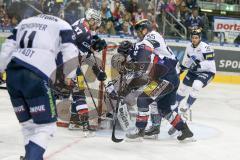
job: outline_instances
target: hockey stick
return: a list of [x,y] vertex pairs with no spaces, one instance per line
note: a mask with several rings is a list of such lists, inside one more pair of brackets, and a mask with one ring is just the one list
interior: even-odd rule
[[[113,104],[111,104],[114,112],[113,117],[113,123],[112,136],[111,138],[113,142],[118,143],[123,141],[123,139],[120,139],[116,138],[115,134],[116,128],[116,124],[118,120],[117,117],[118,110],[120,102],[120,91],[122,87],[123,75],[122,71],[121,73],[120,71],[120,77],[119,88],[118,93],[117,104],[116,109],[114,109]],[[97,62],[96,56],[95,55],[95,51],[92,49],[91,49],[95,63],[99,68],[100,68]]]
[[117,116],[118,112],[118,110],[120,102],[120,92],[122,87],[123,75],[124,74],[120,73],[120,79],[119,86],[118,95],[116,109],[112,108],[114,109],[113,112],[114,110],[113,119],[113,123],[112,136],[111,138],[113,142],[118,143],[123,141],[123,139],[120,139],[116,138],[115,133],[116,128],[116,124],[118,120]]
[[[101,116],[98,110],[96,103],[94,99],[91,91],[85,76],[86,75],[82,74],[84,79],[84,81],[86,85],[92,100],[95,108],[99,117]],[[80,67],[79,65],[79,68],[81,72],[82,73],[83,73]]]

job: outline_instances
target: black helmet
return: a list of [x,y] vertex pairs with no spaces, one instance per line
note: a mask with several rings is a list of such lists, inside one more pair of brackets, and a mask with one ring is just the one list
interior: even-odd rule
[[198,35],[201,39],[201,30],[200,29],[196,29],[191,31],[191,36],[196,35]]
[[135,24],[135,30],[137,31],[142,30],[146,28],[150,31],[152,30],[152,26],[151,22],[147,19],[143,19],[139,21]]
[[132,42],[125,40],[127,41],[122,41],[119,46],[117,50],[118,53],[126,55],[129,55],[133,49],[133,45]]

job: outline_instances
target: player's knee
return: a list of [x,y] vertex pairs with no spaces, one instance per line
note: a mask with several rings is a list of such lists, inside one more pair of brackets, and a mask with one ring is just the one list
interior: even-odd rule
[[46,124],[36,124],[35,129],[35,134],[30,140],[43,148],[46,149],[47,145],[49,141],[54,135],[56,131],[56,124],[54,123],[48,123]]
[[33,123],[32,119],[25,122],[21,123],[20,123],[22,127],[22,133],[24,137],[24,143],[25,145],[29,143],[29,140],[30,136],[34,134],[34,129],[36,124]]
[[183,84],[182,85],[179,89],[177,93],[178,94],[182,96],[185,96],[187,93],[189,87]]
[[152,102],[152,99],[149,97],[143,96],[139,96],[137,99],[137,106],[139,111],[148,112],[149,110],[149,106]]
[[197,96],[199,92],[202,88],[203,87],[203,83],[201,81],[197,80],[195,80],[192,86],[192,90],[190,94],[192,97],[197,97]]
[[150,107],[151,109],[150,108],[151,114],[159,114],[157,104],[154,100],[154,102],[150,104]]

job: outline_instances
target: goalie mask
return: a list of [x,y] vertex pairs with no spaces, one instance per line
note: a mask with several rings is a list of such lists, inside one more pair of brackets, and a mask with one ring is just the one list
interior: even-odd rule
[[[85,13],[85,16],[86,20],[90,22],[91,21],[93,21],[98,28],[101,24],[101,15],[100,11],[98,11],[94,9],[90,9],[92,8],[88,9]],[[93,24],[89,24],[91,28],[91,26]]]

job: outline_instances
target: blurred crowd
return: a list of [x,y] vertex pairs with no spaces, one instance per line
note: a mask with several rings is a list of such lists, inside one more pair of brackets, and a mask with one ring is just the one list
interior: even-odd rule
[[[5,29],[10,27],[14,27],[21,19],[41,13],[48,13],[63,18],[71,24],[80,18],[83,18],[85,12],[88,8],[92,8],[100,10],[102,15],[102,23],[99,29],[99,33],[105,34],[131,36],[135,35],[133,27],[136,22],[141,19],[147,18],[151,20],[153,25],[153,28],[163,34],[163,24],[164,17],[168,19],[167,15],[172,14],[179,23],[172,22],[175,28],[180,30],[183,28],[178,24],[181,23],[186,27],[188,35],[194,29],[198,29],[202,30],[202,35],[204,40],[208,40],[207,34],[209,29],[212,29],[212,22],[205,13],[201,13],[197,0],[0,0],[1,7],[0,12],[1,19],[0,24],[1,29]],[[239,3],[239,0],[203,0],[206,1],[220,3],[224,2],[227,3]],[[171,27],[164,27],[169,30],[164,31],[165,34],[171,34]]]
[[212,2],[221,3],[234,4],[240,4],[240,1],[238,0],[203,0],[201,1]]

